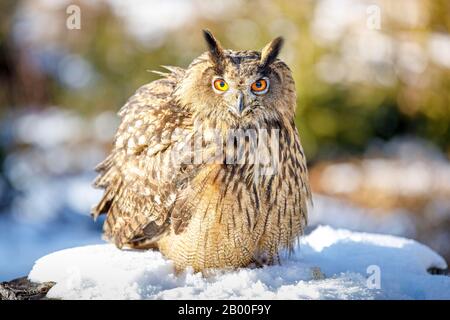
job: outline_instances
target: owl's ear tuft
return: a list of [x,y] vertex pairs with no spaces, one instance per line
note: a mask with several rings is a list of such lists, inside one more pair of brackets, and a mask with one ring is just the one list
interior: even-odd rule
[[219,42],[213,35],[209,30],[205,29],[203,31],[203,35],[206,42],[207,43],[210,55],[211,58],[216,65],[220,65],[223,61],[224,55],[223,49],[220,43]]
[[260,67],[262,69],[266,68],[269,65],[276,59],[283,45],[284,41],[283,37],[278,37],[274,39],[263,48],[261,52]]

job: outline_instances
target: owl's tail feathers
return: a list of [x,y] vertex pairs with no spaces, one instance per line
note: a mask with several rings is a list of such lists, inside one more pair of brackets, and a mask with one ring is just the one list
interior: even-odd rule
[[169,232],[170,228],[170,221],[171,220],[167,219],[162,225],[158,225],[155,221],[148,223],[142,230],[142,231],[132,238],[127,245],[135,249],[158,249],[157,241],[162,237]]
[[[107,204],[109,205],[107,212],[102,211],[104,210],[99,210],[93,213],[94,218],[100,214],[107,213],[105,221],[103,225],[103,233],[102,238],[107,241],[114,243],[117,247],[121,249],[126,245],[130,238],[125,236],[123,231],[127,228],[127,220],[121,217],[116,205]],[[101,208],[101,203],[96,207]]]
[[103,237],[105,240],[113,242],[118,248],[128,247],[135,248],[146,248],[155,247],[157,241],[170,230],[170,223],[168,218],[162,224],[158,224],[156,221],[148,222],[145,216],[141,214],[132,215],[125,215],[118,209],[117,205],[113,205],[110,209],[104,224],[104,233]]
[[112,204],[113,198],[114,200],[115,190],[114,186],[118,185],[117,173],[113,165],[113,157],[109,156],[95,168],[99,174],[93,182],[93,186],[96,188],[102,188],[106,189],[104,194],[102,198],[98,204],[91,209],[91,214],[95,221],[101,213],[103,214],[108,212]]
[[91,216],[93,217],[94,221],[98,218],[99,215],[108,213],[108,212],[110,208],[114,197],[114,193],[109,190],[107,190],[98,204],[91,208]]
[[[122,248],[125,244],[123,239],[117,236],[116,218],[116,214],[114,209],[115,205],[111,207],[111,201],[108,203],[104,202],[105,198],[103,198],[101,202],[96,206],[91,209],[91,215],[95,221],[99,215],[107,213],[107,216],[103,225],[103,230],[102,239],[106,241],[114,243],[118,248]],[[108,207],[108,210],[102,209]]]
[[112,155],[109,155],[107,158],[95,167],[95,171],[99,173],[99,174],[96,178],[93,183],[94,188],[105,188],[109,185],[116,175],[116,171],[114,168],[114,160]]

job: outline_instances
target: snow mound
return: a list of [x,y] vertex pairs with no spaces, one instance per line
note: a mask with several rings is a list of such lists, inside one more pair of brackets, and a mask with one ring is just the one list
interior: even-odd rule
[[175,273],[172,263],[164,258],[159,252],[149,251],[117,250],[113,245],[93,245],[59,251],[43,257],[37,261],[29,275],[29,280],[37,282],[53,281],[57,284],[49,291],[48,296],[52,298],[73,299],[450,299],[450,277],[439,275],[432,275],[427,272],[428,267],[448,268],[444,259],[427,247],[415,241],[393,236],[353,232],[342,229],[336,229],[326,226],[320,226],[311,233],[301,239],[296,252],[289,257],[283,258],[281,265],[263,267],[255,269],[245,268],[233,271],[217,271],[206,277],[188,270],[180,274]]

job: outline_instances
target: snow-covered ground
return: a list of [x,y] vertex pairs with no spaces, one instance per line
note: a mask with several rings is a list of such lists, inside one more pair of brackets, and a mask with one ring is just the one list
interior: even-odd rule
[[245,268],[234,271],[219,271],[206,276],[188,271],[178,274],[174,272],[173,265],[158,252],[152,251],[120,251],[112,245],[92,245],[55,252],[38,260],[29,275],[29,279],[36,282],[55,281],[56,285],[48,293],[49,297],[67,299],[450,299],[450,277],[428,274],[427,269],[431,267],[447,268],[444,259],[427,247],[415,241],[393,236],[354,232],[342,229],[334,229],[328,226],[320,226],[301,240],[295,253],[289,257],[284,257],[281,265],[263,267],[255,269]]
[[[31,269],[35,260],[54,251],[77,246],[104,243],[101,239],[101,226],[103,222],[102,216],[95,224],[88,215],[91,204],[95,202],[89,195],[97,194],[90,184],[93,177],[87,176],[82,178],[77,176],[63,180],[59,178],[51,179],[37,188],[35,183],[31,185],[29,191],[23,194],[12,207],[8,214],[0,215],[0,282],[26,275]],[[415,225],[410,215],[401,213],[390,215],[373,215],[367,214],[360,208],[334,198],[313,194],[314,204],[310,212],[308,233],[318,225],[325,224],[337,228],[344,228],[356,231],[373,232],[412,237],[415,233]],[[44,196],[49,197],[53,194],[57,196],[51,201],[42,201]]]
[[[315,193],[314,206],[310,212],[309,225],[299,251],[281,266],[252,270],[242,270],[216,275],[203,280],[198,274],[186,273],[175,277],[170,263],[154,252],[121,252],[108,245],[81,247],[65,253],[54,253],[40,261],[30,275],[44,278],[50,274],[59,284],[49,293],[66,297],[71,294],[98,298],[105,293],[108,297],[141,298],[211,297],[323,298],[449,298],[448,277],[428,275],[426,271],[428,265],[444,266],[442,260],[428,249],[413,242],[387,236],[368,236],[348,231],[337,231],[327,227],[316,228],[319,224],[361,232],[388,234],[411,238],[420,238],[420,228],[427,223],[439,226],[433,234],[438,241],[425,241],[442,255],[448,247],[448,207],[441,200],[431,207],[425,223],[407,210],[400,209],[384,214],[375,209],[365,209],[333,196],[325,196]],[[0,282],[29,274],[36,260],[55,251],[73,247],[101,244],[101,220],[94,223],[89,216],[90,207],[97,201],[102,191],[92,189],[91,182],[95,175],[92,168],[103,159],[109,147],[117,123],[114,114],[108,112],[89,119],[83,119],[78,115],[55,108],[13,116],[0,124],[0,147],[7,152],[0,175]],[[381,273],[381,289],[369,289],[366,285],[369,265],[379,265]],[[327,278],[315,281],[310,270],[318,265]],[[404,151],[404,142],[390,144],[393,150],[402,150],[401,154],[412,154],[410,149]],[[93,257],[83,261],[74,258],[77,251]],[[30,123],[37,124],[34,136],[26,134]],[[55,265],[52,261],[62,254],[65,260]],[[441,168],[450,167],[448,160],[441,158]],[[426,155],[439,154],[426,149]],[[421,143],[413,142],[422,151]],[[61,268],[50,272],[58,264]],[[127,258],[121,262],[122,255]]]

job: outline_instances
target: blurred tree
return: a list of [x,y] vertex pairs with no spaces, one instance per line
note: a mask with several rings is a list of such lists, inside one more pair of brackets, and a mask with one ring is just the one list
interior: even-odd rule
[[[169,64],[184,66],[205,49],[200,30],[206,27],[212,29],[227,47],[246,49],[259,49],[272,38],[281,34],[287,39],[282,56],[292,67],[298,90],[297,124],[302,134],[306,151],[311,160],[363,151],[374,138],[387,140],[399,134],[416,134],[431,140],[450,154],[450,70],[448,49],[450,45],[448,1],[374,1],[381,9],[382,19],[381,30],[370,30],[366,25],[366,9],[373,1],[349,2],[346,7],[334,1],[298,2],[284,0],[218,3],[192,0],[185,5],[190,18],[183,23],[174,24],[176,15],[169,10],[160,12],[167,15],[165,29],[156,32],[157,37],[136,36],[131,32],[124,16],[137,13],[133,10],[122,12],[126,6],[122,4],[119,11],[112,1],[97,2],[75,1],[82,9],[82,30],[69,30],[65,28],[65,5],[50,5],[44,1],[23,0],[19,2],[5,1],[1,5],[0,61],[2,65],[0,102],[2,106],[26,107],[52,104],[77,110],[86,115],[95,114],[103,110],[117,110],[140,85],[157,78],[146,69],[158,69],[158,65]],[[47,33],[33,25],[28,11],[53,21]],[[36,35],[26,35],[34,29],[39,29]],[[148,21],[156,29],[157,21]],[[136,25],[138,16],[131,16]]]

